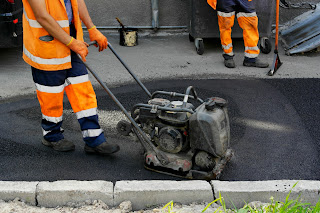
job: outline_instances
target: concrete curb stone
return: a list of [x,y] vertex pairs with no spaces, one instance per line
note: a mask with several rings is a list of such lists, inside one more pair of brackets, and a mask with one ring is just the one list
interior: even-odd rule
[[[117,181],[114,186],[112,182],[106,181],[83,181],[65,180],[67,181],[43,182],[29,182],[23,181],[19,182],[11,181],[0,181],[0,200],[9,201],[19,198],[31,205],[37,205],[43,207],[50,207],[65,206],[71,204],[79,206],[88,204],[94,200],[101,200],[110,207],[118,206],[122,201],[131,201],[133,210],[138,210],[147,208],[156,205],[165,204],[171,201],[175,203],[188,204],[195,202],[210,202],[219,197],[219,191],[225,200],[227,208],[242,207],[247,203],[254,201],[269,202],[271,196],[278,201],[284,201],[291,189],[292,191],[290,199],[294,199],[300,196],[301,201],[314,205],[320,200],[320,181],[312,180],[281,180],[259,181],[224,181],[214,180],[209,182],[200,180],[180,181],[162,181],[158,180],[140,181]],[[297,185],[292,189],[292,188],[297,182]]]
[[[245,204],[254,201],[260,201],[264,203],[269,203],[272,196],[275,200],[284,202],[291,189],[290,199],[296,199],[299,195],[302,202],[310,203],[314,205],[319,201],[320,195],[320,181],[294,180],[271,180],[269,181],[210,181],[213,188],[215,198],[218,198],[220,192],[226,203],[227,208],[234,208],[234,206],[238,208],[242,208]],[[294,188],[292,187],[297,184]]]
[[32,205],[36,205],[36,189],[39,182],[28,182],[4,181],[0,181],[0,200],[8,201],[13,200],[16,198],[19,198],[25,202]]
[[114,192],[114,202],[115,206],[119,205],[123,201],[129,200],[132,202],[132,206],[133,210],[144,209],[154,205],[165,204],[171,201],[177,202],[183,204],[188,204],[194,202],[209,202],[213,201],[213,196],[212,189],[209,183],[205,181],[196,180],[190,181],[160,181],[152,180],[150,181],[120,181],[116,182]]
[[83,181],[65,180],[67,181],[44,182],[40,182],[37,188],[37,198],[38,206],[47,207],[65,206],[71,203],[80,205],[79,204],[83,203],[83,205],[94,200],[101,200],[109,206],[113,206],[113,183],[106,181]]

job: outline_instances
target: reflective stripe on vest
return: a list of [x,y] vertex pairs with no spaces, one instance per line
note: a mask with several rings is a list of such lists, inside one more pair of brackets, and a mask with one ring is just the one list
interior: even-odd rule
[[[39,38],[51,35],[41,26],[36,17],[28,1],[30,0],[22,0],[24,9],[23,14],[23,38],[24,42],[23,51],[23,60],[31,66],[40,70],[49,71],[63,70],[71,68],[71,53],[70,48],[55,38],[50,41],[44,41]],[[48,13],[68,35],[70,32],[68,16],[66,10],[64,1],[60,0],[44,0],[46,5],[46,10]],[[76,29],[76,34],[75,38],[78,40],[83,41],[83,32],[79,12],[77,0],[70,0],[73,14],[73,23]]]
[[[23,12],[27,21],[28,21],[30,26],[34,28],[44,28],[37,22],[39,21],[34,20],[29,18],[24,8],[23,11]],[[57,21],[57,22],[62,28],[69,27],[69,21],[65,20],[61,20],[63,21]]]
[[71,61],[71,57],[70,55],[66,57],[62,58],[58,58],[46,59],[35,56],[30,53],[25,47],[25,45],[23,45],[23,51],[26,56],[34,62],[39,64],[52,65],[58,65],[70,62]]

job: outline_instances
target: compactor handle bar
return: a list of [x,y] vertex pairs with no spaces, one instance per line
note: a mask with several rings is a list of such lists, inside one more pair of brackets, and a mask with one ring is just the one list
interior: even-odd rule
[[89,46],[97,44],[97,41],[90,41],[92,42],[87,42],[87,43]]
[[[109,48],[122,64],[127,70],[129,73],[135,80],[148,96],[150,97],[152,96],[150,92],[143,84],[138,78],[131,70],[128,66],[121,58],[113,48],[111,44],[108,41],[108,46]],[[97,42],[96,41],[92,41],[88,43],[90,45],[88,46],[97,44]]]
[[[162,151],[158,150],[155,146],[147,136],[141,129],[135,121],[130,115],[124,107],[111,91],[104,83],[100,77],[88,66],[88,64],[83,62],[86,67],[110,97],[118,106],[130,121],[134,128],[133,129],[134,131],[141,140],[140,140],[143,147],[148,151],[152,151],[157,154],[156,155],[160,162],[164,165],[169,163],[169,160],[166,155],[162,154]],[[87,44],[91,45],[98,44],[95,42],[90,42]],[[81,58],[78,54],[78,56],[81,61]],[[110,47],[110,44],[107,45]]]
[[138,108],[147,108],[151,110],[156,110],[158,109],[163,111],[180,112],[187,112],[191,114],[194,114],[194,111],[190,109],[184,108],[178,108],[164,107],[156,105],[141,104],[138,104],[134,105],[134,106],[131,112],[133,115],[134,113],[134,111]]
[[192,92],[194,97],[197,101],[198,98],[197,95],[193,86],[189,86],[186,90],[183,102],[182,108],[185,108],[189,97],[190,92]]
[[[151,99],[153,99],[156,95],[160,94],[161,95],[165,95],[173,97],[185,97],[186,94],[179,93],[175,92],[159,91],[154,91],[156,92],[152,93]],[[200,102],[201,103],[205,102],[200,98],[199,97],[195,98],[194,96],[190,95],[188,95],[189,98],[194,99]]]
[[[157,91],[152,94],[150,92],[143,84],[138,78],[130,69],[127,65],[115,51],[110,43],[108,43],[108,46],[109,48],[123,65],[131,75],[136,81],[139,85],[151,99],[158,94],[168,95],[174,97],[184,97],[183,106],[184,109],[189,98],[191,98],[196,100],[203,104],[204,101],[202,99],[198,98],[194,88],[191,86],[188,87],[185,94],[172,92],[161,91]],[[97,44],[97,42],[95,41],[92,41],[87,43],[90,45],[88,46]],[[191,92],[190,91],[193,93],[193,96],[188,94]]]
[[109,48],[114,54],[127,70],[129,73],[135,80],[148,96],[151,97],[151,93],[150,92],[143,84],[138,78],[130,69],[127,65],[120,57],[115,51],[109,42],[108,45]]
[[[187,89],[185,94],[173,92],[160,91],[156,91],[152,94],[151,99],[155,97],[155,96],[159,94],[163,95],[167,95],[173,97],[184,97],[184,101],[185,105],[183,106],[184,108],[187,102],[188,98],[191,98],[196,100],[200,102],[201,103],[205,102],[201,99],[202,98],[197,97],[197,95],[194,88],[191,86],[190,85]],[[191,92],[192,92],[194,96],[190,95],[189,95],[191,90]]]

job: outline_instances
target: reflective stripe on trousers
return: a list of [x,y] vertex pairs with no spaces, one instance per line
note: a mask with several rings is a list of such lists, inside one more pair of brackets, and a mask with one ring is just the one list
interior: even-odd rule
[[217,0],[217,8],[218,20],[220,32],[220,37],[222,46],[224,53],[228,55],[233,56],[233,49],[231,35],[232,28],[234,24],[235,15],[237,15],[237,19],[239,24],[243,31],[243,36],[245,47],[245,57],[251,58],[255,58],[259,56],[260,51],[257,45],[259,40],[258,25],[258,18],[255,11],[254,4],[252,1],[244,0]]
[[64,93],[65,91],[73,110],[76,115],[80,125],[84,141],[90,146],[94,147],[104,142],[105,138],[102,130],[99,125],[97,111],[97,105],[95,93],[89,80],[87,70],[76,54],[72,53],[71,57],[72,59],[72,67],[71,69],[56,71],[43,71],[32,67],[32,71],[33,79],[36,85],[38,99],[41,107],[42,115],[42,126],[44,138],[49,141],[58,141],[64,138],[63,135],[63,129],[61,128],[63,111],[63,101]]

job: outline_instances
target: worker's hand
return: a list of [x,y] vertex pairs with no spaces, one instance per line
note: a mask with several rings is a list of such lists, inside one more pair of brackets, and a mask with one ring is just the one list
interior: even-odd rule
[[90,40],[91,41],[97,41],[99,48],[99,52],[102,51],[107,48],[108,42],[106,37],[94,26],[95,27],[93,27],[89,29],[88,29]]
[[66,45],[73,51],[79,55],[80,55],[84,63],[85,61],[86,63],[86,58],[85,58],[88,54],[88,46],[89,46],[86,42],[80,41],[76,39],[74,39],[73,36],[69,44]]

